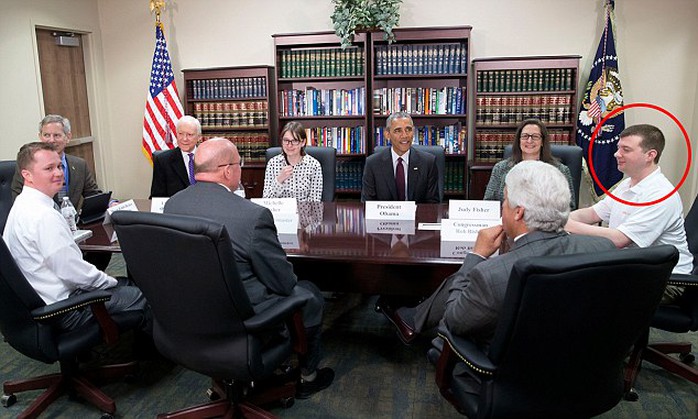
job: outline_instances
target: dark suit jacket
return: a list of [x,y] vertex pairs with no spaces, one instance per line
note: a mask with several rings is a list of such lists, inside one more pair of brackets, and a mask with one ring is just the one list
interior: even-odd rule
[[[361,197],[362,202],[373,200],[388,201],[398,200],[390,147],[380,152],[372,154],[366,160],[363,176],[363,183]],[[411,148],[409,159],[407,193],[407,200],[414,201],[418,203],[439,203],[438,186],[438,172],[435,157],[428,153]]]
[[288,296],[298,281],[278,240],[272,214],[268,209],[253,203],[230,192],[219,184],[208,182],[198,182],[171,197],[165,205],[163,212],[196,216],[210,219],[225,225],[230,236],[236,259],[238,270],[252,304],[257,312],[272,304],[282,296]]
[[489,343],[493,336],[496,326],[498,317],[508,284],[509,277],[514,264],[517,260],[531,257],[607,251],[616,249],[611,241],[604,238],[579,235],[548,233],[534,231],[527,234],[518,240],[510,252],[485,260],[473,254],[468,255],[459,271],[452,276],[453,280],[448,288],[448,297],[445,309],[444,320],[451,331],[458,335],[466,335],[485,344]]
[[[69,198],[77,210],[81,205],[82,198],[103,192],[97,185],[94,175],[89,169],[85,160],[79,157],[65,154],[69,172],[69,177],[68,192]],[[23,188],[23,179],[17,166],[12,183],[12,189],[13,201]]]
[[187,170],[180,147],[173,148],[175,149],[165,151],[153,157],[153,174],[151,188],[151,197],[170,197],[189,186],[189,179]]

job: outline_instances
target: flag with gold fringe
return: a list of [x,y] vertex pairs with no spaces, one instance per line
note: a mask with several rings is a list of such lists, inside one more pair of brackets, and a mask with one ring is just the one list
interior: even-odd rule
[[152,62],[149,88],[145,108],[143,124],[142,145],[142,151],[152,164],[152,153],[157,150],[166,150],[176,147],[176,123],[184,113],[182,105],[179,98],[162,25],[158,18],[156,25],[156,43]]
[[[593,144],[592,155],[592,162],[589,161],[588,150],[592,135],[598,124],[605,116],[619,107],[623,106],[623,97],[614,37],[614,0],[605,0],[605,25],[591,69],[588,81],[580,109],[577,127],[577,144],[583,148],[588,168],[592,165],[599,180],[605,188],[609,189],[622,179],[622,174],[617,168],[617,163],[614,155],[616,151],[620,133],[625,129],[624,115],[622,111],[605,122]],[[597,196],[604,194],[603,190],[595,183],[594,189]]]

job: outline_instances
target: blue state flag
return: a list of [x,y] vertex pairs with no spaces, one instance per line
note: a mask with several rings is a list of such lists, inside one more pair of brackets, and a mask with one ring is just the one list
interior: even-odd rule
[[[613,16],[614,0],[607,0],[605,8],[605,25],[592,66],[583,99],[580,108],[577,127],[577,144],[584,149],[584,156],[590,169],[592,164],[599,181],[607,190],[622,179],[622,174],[617,168],[617,162],[613,155],[616,151],[620,133],[625,129],[624,115],[622,111],[605,122],[594,142],[592,153],[592,162],[589,161],[588,152],[592,134],[601,120],[608,114],[617,108],[623,106],[623,97],[620,79],[613,29]],[[597,197],[605,193],[595,182],[594,186]]]

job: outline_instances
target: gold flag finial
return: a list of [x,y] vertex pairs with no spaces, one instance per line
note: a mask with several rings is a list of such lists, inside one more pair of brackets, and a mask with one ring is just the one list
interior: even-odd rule
[[165,0],[149,0],[149,5],[151,13],[155,10],[156,18],[156,22],[159,23],[160,21],[160,15],[163,10],[164,10],[165,6]]

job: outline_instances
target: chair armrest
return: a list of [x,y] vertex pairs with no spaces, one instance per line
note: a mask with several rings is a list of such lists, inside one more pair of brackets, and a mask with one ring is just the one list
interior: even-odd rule
[[295,286],[291,295],[282,299],[265,310],[243,321],[243,323],[249,332],[257,332],[276,327],[290,317],[296,309],[300,309],[312,298],[312,294],[307,290],[301,287]]
[[671,274],[667,285],[698,287],[698,275],[688,274]]
[[444,339],[445,343],[458,358],[462,362],[477,375],[484,377],[490,377],[495,373],[497,368],[491,361],[487,355],[477,344],[466,338],[454,335],[446,327],[440,327],[437,334]]
[[38,321],[51,320],[67,312],[88,306],[95,303],[103,303],[111,299],[111,294],[102,290],[93,291],[79,294],[46,306],[39,307],[31,311],[33,318]]

